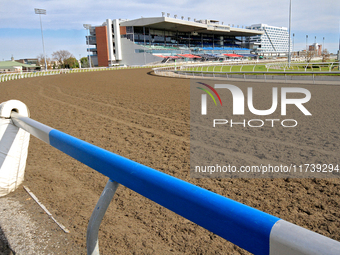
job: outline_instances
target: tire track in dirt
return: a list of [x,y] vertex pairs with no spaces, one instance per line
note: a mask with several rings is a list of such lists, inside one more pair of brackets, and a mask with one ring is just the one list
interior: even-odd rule
[[[143,131],[159,135],[165,137],[178,140],[189,143],[191,139],[188,139],[163,132],[155,129],[143,127],[139,125],[114,118],[97,112],[86,109],[80,106],[75,105],[64,102],[58,99],[53,98],[43,94],[43,87],[39,86],[39,95],[48,99],[56,101],[59,103],[73,107],[79,110],[88,112],[113,121],[120,124],[129,126]],[[252,155],[241,153],[237,153],[230,150],[228,150],[227,153],[236,157],[240,159],[245,159],[245,155],[249,160],[251,158],[253,162],[260,162],[260,159],[257,157]],[[213,150],[218,152],[222,152],[226,153],[225,149],[223,150],[222,150],[218,147],[214,147],[208,146],[205,144],[199,144],[200,146],[205,148],[209,150]]]
[[[121,124],[125,125],[158,135],[186,142],[190,142],[190,139],[186,139],[182,137],[170,134],[151,128],[143,127],[139,125],[108,116],[97,112],[86,109],[80,106],[75,105],[64,102],[58,99],[52,98],[48,96],[43,94],[43,87],[40,86],[39,95],[57,101],[62,104],[71,106],[77,109],[101,116],[101,117],[109,119]],[[301,150],[314,151],[324,154],[335,156],[337,156],[337,154],[333,152],[327,151],[287,142],[279,141],[273,139],[262,137],[258,137],[238,132],[235,132],[228,130],[225,131],[226,132],[232,135],[239,136],[252,139],[257,140],[264,142],[282,145],[294,148],[297,148]],[[263,159],[259,159],[256,155],[250,155],[246,153],[236,152],[231,149],[222,149],[216,146],[208,146],[205,144],[197,142],[194,142],[194,145],[200,145],[208,150],[212,150],[218,152],[228,153],[228,155],[232,155],[237,158],[242,159],[246,156],[248,160],[259,164],[263,163]],[[162,119],[173,121],[172,119],[156,115],[133,110],[127,109],[120,107],[113,106],[108,104],[94,101],[94,103],[108,107],[113,108],[117,108],[122,109],[128,112],[130,111],[133,112],[156,118],[164,118]],[[69,97],[84,100],[82,101],[93,102],[90,100],[84,99],[69,95],[63,93],[60,87],[51,85],[51,86],[56,88],[57,92],[61,94]],[[281,162],[267,159],[268,162],[275,163],[279,165],[284,164]],[[206,129],[206,127],[200,125],[192,124],[192,125]],[[174,121],[176,122],[185,124],[185,122],[179,121]],[[208,128],[209,130],[213,130],[213,128]]]
[[123,107],[116,106],[109,104],[92,100],[85,99],[80,97],[69,95],[63,92],[62,91],[60,87],[53,85],[48,85],[55,88],[57,88],[56,89],[58,93],[68,97],[74,98],[78,100],[82,100],[86,102],[94,103],[100,105],[114,109],[119,109],[128,112],[132,112],[134,113],[143,115],[156,118],[178,123],[184,124],[188,124],[186,122],[169,118],[163,116],[147,113],[139,111],[136,111],[131,109],[127,109]]
[[[79,110],[88,112],[92,114],[95,114],[101,117],[109,119],[116,122],[117,123],[129,126],[143,131],[148,132],[173,139],[179,140],[185,142],[190,142],[190,139],[186,139],[182,137],[177,136],[170,134],[166,134],[166,133],[155,129],[143,127],[139,125],[114,118],[97,112],[86,109],[80,106],[75,105],[64,102],[58,99],[53,98],[43,94],[43,87],[39,86],[40,87],[39,91],[39,95],[46,98],[59,102],[59,103],[73,107]],[[233,152],[232,150],[227,150],[227,153],[236,157],[240,159],[244,159],[246,155],[246,157],[254,162],[261,163],[261,160],[257,157],[249,154]],[[217,147],[208,146],[205,144],[200,143],[200,147],[204,147],[208,150],[214,150],[214,151],[226,153],[225,149],[221,149]],[[282,163],[276,162],[274,162],[280,164]],[[156,116],[158,115],[153,115]]]
[[99,116],[103,118],[109,119],[115,122],[123,125],[128,126],[150,133],[158,135],[171,139],[179,140],[185,142],[189,143],[189,139],[182,137],[170,134],[151,128],[143,127],[139,125],[121,120],[93,111],[84,108],[76,105],[64,102],[58,99],[53,98],[43,94],[43,87],[39,86],[39,95],[50,100],[52,100],[64,105],[70,106],[79,110],[83,111]]
[[[186,139],[182,137],[171,134],[166,133],[152,128],[144,127],[137,124],[131,123],[112,117],[92,111],[76,105],[61,101],[61,100],[49,97],[43,93],[43,87],[40,86],[39,95],[59,102],[65,105],[69,105],[77,109],[101,116],[101,117],[109,119],[121,124],[136,128],[143,131],[148,132],[162,136],[186,142],[190,142],[190,139]],[[266,143],[277,144],[293,148],[297,148],[303,151],[315,151],[320,153],[329,155],[333,156],[337,156],[336,153],[318,149],[292,143],[274,140],[269,138],[259,137],[254,136],[238,132],[227,130],[226,132],[234,136],[249,138],[253,140],[257,140]],[[196,142],[192,145],[198,145],[208,150],[222,153],[226,153],[238,159],[244,160],[245,158],[250,161],[259,164],[264,163],[264,160],[255,155],[251,155],[247,153],[241,152],[235,152],[232,148],[228,149],[224,148],[224,150],[217,146],[208,146],[203,143]],[[153,114],[149,114],[120,107],[116,107],[117,108],[122,109],[128,112],[130,111],[135,113],[142,114],[155,118],[161,118],[163,117]],[[75,96],[71,96],[63,93],[60,87],[51,85],[51,87],[54,87],[57,91],[59,93],[66,96],[77,99],[82,99]],[[266,162],[274,163],[278,165],[284,165],[283,163],[272,159],[267,159]],[[106,107],[115,108],[115,106],[110,105],[105,103],[97,102],[93,102]],[[193,125],[206,129],[208,128],[202,126],[193,124]],[[92,102],[91,100],[83,99],[81,100],[88,102]],[[169,118],[164,118],[171,121],[173,120]],[[180,121],[176,121],[180,123],[185,123]],[[213,130],[211,127],[209,130]]]

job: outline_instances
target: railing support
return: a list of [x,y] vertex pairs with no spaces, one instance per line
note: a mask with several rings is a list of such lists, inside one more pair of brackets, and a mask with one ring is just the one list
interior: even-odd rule
[[100,255],[99,251],[98,234],[99,228],[106,211],[118,187],[119,183],[115,181],[109,180],[106,185],[97,203],[89,221],[88,227],[87,230],[87,236],[86,240],[87,244],[87,254],[90,255]]

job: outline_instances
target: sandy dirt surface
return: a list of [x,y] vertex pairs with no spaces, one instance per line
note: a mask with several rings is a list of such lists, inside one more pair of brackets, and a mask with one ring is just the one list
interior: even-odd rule
[[[183,79],[158,77],[148,74],[152,70],[142,69],[129,70],[108,71],[39,77],[5,82],[0,84],[0,102],[17,99],[25,103],[30,110],[32,118],[45,124],[110,151],[271,214],[329,237],[340,241],[340,183],[338,179],[190,179],[190,101],[189,80]],[[86,254],[86,228],[93,209],[108,179],[100,174],[35,138],[31,137],[24,184],[31,190],[55,217],[61,223],[70,230],[71,234],[65,234],[53,224],[47,224],[39,207],[32,202],[22,188],[5,198],[0,198],[0,202],[9,198],[22,206],[37,228],[41,227],[50,233],[56,233],[51,240],[45,254]],[[99,233],[99,247],[102,254],[248,254],[244,250],[128,189],[120,185],[104,218]],[[280,151],[287,147],[296,149],[296,153],[308,160],[313,158],[315,153],[328,152],[333,155],[340,152],[339,105],[340,86],[310,85],[312,94],[318,92],[327,104],[320,108],[313,108],[319,118],[318,125],[321,130],[326,126],[332,124],[331,133],[317,131],[317,137],[307,125],[300,132],[300,139],[296,140],[296,133],[271,132],[267,133],[259,131],[247,134],[243,131],[233,131],[234,144],[239,148],[244,148],[249,144],[254,147],[252,151],[229,149],[235,157],[250,156],[261,158],[268,154],[267,158],[280,157]],[[317,139],[318,150],[312,151],[307,147]],[[323,114],[325,109],[337,109],[329,114]],[[62,248],[54,249],[59,246],[52,242],[62,243]],[[32,234],[40,238],[40,232],[36,231]],[[5,236],[10,234],[0,226]],[[9,242],[10,247],[15,251],[16,247]]]

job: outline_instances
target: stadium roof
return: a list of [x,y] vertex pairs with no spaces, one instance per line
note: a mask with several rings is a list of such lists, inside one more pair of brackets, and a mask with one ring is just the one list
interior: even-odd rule
[[217,24],[216,21],[203,20],[203,22],[199,21],[189,21],[167,17],[154,17],[152,18],[141,18],[133,20],[125,21],[121,21],[120,24],[122,26],[126,26],[147,27],[155,29],[172,31],[185,32],[195,32],[209,34],[223,34],[233,36],[247,36],[260,35],[264,32],[252,29],[236,28],[224,25]]

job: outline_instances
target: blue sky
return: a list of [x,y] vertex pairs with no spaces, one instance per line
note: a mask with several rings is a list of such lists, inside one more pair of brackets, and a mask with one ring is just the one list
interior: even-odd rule
[[[34,58],[43,52],[39,16],[34,13],[34,8],[47,9],[47,15],[42,15],[42,21],[46,53],[49,58],[54,51],[61,50],[68,50],[77,58],[87,56],[85,40],[86,30],[82,28],[84,24],[100,25],[108,18],[120,18],[133,19],[142,17],[160,17],[162,12],[170,13],[172,18],[175,14],[193,19],[214,19],[229,24],[244,26],[254,24],[263,23],[274,26],[281,26],[288,27],[289,9],[289,0],[263,0],[259,1],[245,0],[222,1],[218,0],[158,0],[146,1],[136,0],[122,1],[100,0],[29,0],[25,1],[19,0],[0,0],[0,61],[10,59],[13,54],[14,59],[27,58]],[[340,0],[292,0],[292,31],[295,35],[294,40],[294,50],[306,49],[306,35],[308,35],[308,44],[314,43],[316,35],[316,42],[323,45],[323,37],[325,37],[325,47],[331,52],[336,53],[339,47]]]

